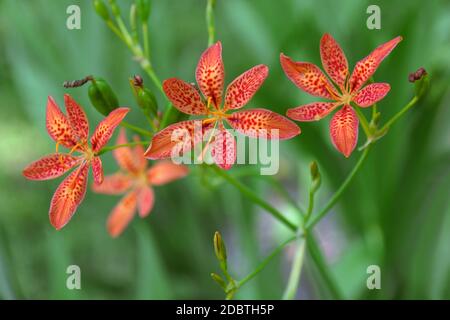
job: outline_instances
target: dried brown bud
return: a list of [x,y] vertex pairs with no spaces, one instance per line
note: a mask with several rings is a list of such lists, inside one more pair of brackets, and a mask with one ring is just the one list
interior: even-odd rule
[[134,75],[133,80],[133,85],[138,87],[142,87],[144,82],[142,77],[139,75]]
[[427,74],[426,70],[422,67],[413,73],[410,73],[408,77],[409,82],[414,83],[415,81],[420,80],[423,76]]

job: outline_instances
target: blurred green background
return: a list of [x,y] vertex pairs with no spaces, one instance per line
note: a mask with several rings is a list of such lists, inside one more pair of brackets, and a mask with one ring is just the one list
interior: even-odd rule
[[[212,245],[213,233],[219,229],[227,243],[232,273],[238,279],[243,278],[275,247],[290,236],[290,232],[218,178],[192,166],[190,177],[156,189],[156,206],[147,220],[136,218],[120,238],[111,240],[105,229],[105,222],[111,209],[120,198],[89,193],[71,221],[61,232],[54,231],[48,220],[49,201],[62,178],[46,182],[29,182],[22,177],[21,171],[26,164],[55,149],[45,130],[45,108],[47,96],[52,95],[62,105],[63,93],[69,92],[86,108],[92,128],[102,117],[90,106],[85,88],[64,90],[61,82],[91,74],[106,78],[119,95],[121,104],[134,108],[126,119],[136,125],[145,125],[129,90],[128,77],[136,73],[144,75],[125,47],[95,14],[89,0],[1,0],[0,5],[0,294],[1,299],[105,299],[224,298],[223,292],[209,277],[210,272],[219,272]],[[270,67],[270,76],[248,106],[269,108],[284,114],[288,108],[316,100],[296,88],[283,74],[278,59],[280,51],[296,59],[320,64],[319,41],[323,33],[330,32],[342,46],[352,66],[378,45],[400,34],[405,38],[374,75],[377,81],[391,83],[392,91],[379,105],[383,123],[413,97],[413,86],[407,81],[408,73],[422,66],[431,74],[432,86],[427,96],[393,127],[391,131],[372,149],[368,160],[338,204],[315,231],[341,293],[347,299],[437,299],[450,298],[450,63],[450,2],[445,0],[411,1],[218,0],[216,11],[217,39],[222,40],[227,83],[252,66],[263,62]],[[175,76],[194,82],[194,70],[201,52],[206,48],[205,1],[154,0],[150,24],[152,55],[156,71],[162,79]],[[358,157],[357,151],[347,160],[334,150],[328,138],[328,119],[317,123],[302,123],[302,135],[280,144],[282,164],[276,179],[298,200],[305,204],[309,182],[308,163],[315,158],[324,177],[317,208],[323,205],[351,169]],[[285,286],[294,251],[291,245],[273,260],[262,273],[240,290],[236,298],[280,298]],[[297,298],[304,299],[331,298],[307,255]],[[265,178],[246,176],[241,180],[294,220],[296,214]],[[82,290],[66,290],[66,268],[73,264],[80,266]],[[368,30],[366,9],[372,3],[381,7],[382,30]],[[68,30],[66,9],[72,3],[81,7],[81,30]],[[382,290],[367,290],[368,265],[381,266]],[[107,174],[117,169],[110,153],[103,158]],[[232,169],[231,174],[247,175],[253,168],[240,165]],[[124,12],[132,1],[119,1]],[[158,93],[160,104],[166,100]]]

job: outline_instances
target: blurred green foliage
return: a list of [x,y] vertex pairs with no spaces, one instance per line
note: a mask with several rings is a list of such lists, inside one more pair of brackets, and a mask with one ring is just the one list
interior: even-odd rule
[[[60,232],[53,230],[47,216],[50,199],[61,179],[45,182],[27,182],[21,175],[22,168],[31,161],[55,149],[45,130],[45,107],[47,95],[53,95],[61,105],[64,92],[70,92],[87,110],[92,128],[102,118],[89,104],[86,88],[64,89],[61,82],[94,74],[107,79],[119,96],[120,104],[134,108],[127,118],[130,123],[146,126],[128,86],[128,78],[134,74],[143,74],[126,49],[95,14],[90,1],[2,0],[0,6],[0,298],[79,299],[223,298],[223,291],[210,279],[210,272],[219,270],[212,245],[213,232],[220,230],[227,244],[231,272],[237,278],[243,278],[275,247],[289,236],[289,232],[222,181],[197,167],[192,167],[191,176],[156,190],[156,205],[150,217],[144,220],[136,218],[122,236],[113,241],[105,230],[106,217],[119,198],[88,193],[71,222]],[[450,298],[450,107],[450,2],[442,0],[378,1],[327,0],[218,0],[215,12],[216,36],[222,41],[227,83],[252,66],[263,63],[270,67],[270,76],[248,106],[269,108],[284,114],[287,109],[314,100],[294,86],[284,75],[279,64],[278,53],[283,52],[296,59],[320,64],[319,41],[322,34],[328,31],[340,42],[352,66],[378,45],[400,34],[405,38],[374,75],[377,81],[391,83],[392,91],[378,106],[384,123],[413,96],[414,86],[407,81],[408,74],[423,65],[431,76],[430,92],[376,144],[362,170],[333,211],[316,229],[323,250],[344,297],[373,299]],[[207,45],[205,14],[206,1],[153,0],[150,22],[152,57],[156,71],[162,79],[175,76],[192,82],[198,58]],[[276,177],[299,201],[306,202],[309,182],[308,163],[317,159],[322,175],[322,187],[319,193],[317,208],[325,202],[342,181],[358,157],[358,151],[348,160],[335,151],[328,136],[328,120],[315,123],[302,123],[302,135],[281,144],[281,171]],[[237,298],[281,298],[294,249],[289,247],[257,277],[239,291]],[[322,281],[307,257],[298,298],[328,298]],[[286,214],[291,215],[291,210],[269,183],[257,176],[241,178]],[[72,264],[81,266],[82,290],[66,290],[66,267]],[[75,3],[81,7],[81,30],[66,29],[66,6]],[[382,273],[382,290],[366,289],[367,266],[380,265]],[[382,30],[367,30],[368,4],[377,4],[381,7]],[[109,153],[104,158],[106,174],[117,170]],[[230,173],[246,175],[249,168],[237,165]],[[118,1],[124,12],[132,1]],[[157,95],[161,106],[165,100],[163,96]]]

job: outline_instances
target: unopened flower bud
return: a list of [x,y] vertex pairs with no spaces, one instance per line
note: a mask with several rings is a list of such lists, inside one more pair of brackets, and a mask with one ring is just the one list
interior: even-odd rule
[[158,117],[158,106],[156,98],[152,91],[149,89],[144,87],[142,76],[136,75],[130,80],[130,84],[132,88],[138,105],[141,109],[147,118],[151,119]]
[[310,171],[312,183],[311,187],[313,192],[314,192],[320,187],[321,181],[321,177],[318,166],[316,161],[312,161],[310,164]]
[[110,18],[108,10],[105,4],[102,0],[94,0],[93,4],[96,12],[102,19],[106,20],[110,20]]
[[214,235],[214,248],[216,256],[220,263],[221,267],[224,271],[227,270],[227,257],[226,248],[222,238],[219,232],[217,230]]
[[150,13],[151,7],[150,0],[136,0],[136,6],[138,15],[141,21],[141,22],[145,22],[148,20]]
[[215,273],[211,273],[211,278],[216,282],[225,290],[226,288],[226,284],[222,277],[219,275]]

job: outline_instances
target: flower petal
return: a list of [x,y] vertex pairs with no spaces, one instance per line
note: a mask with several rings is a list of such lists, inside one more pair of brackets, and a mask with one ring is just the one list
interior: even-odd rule
[[348,62],[346,57],[343,51],[339,45],[335,40],[330,34],[326,33],[322,37],[320,45],[320,52],[321,56],[322,64],[325,70],[334,82],[341,88],[344,86],[347,76],[349,72],[348,67]]
[[99,184],[98,185],[102,184],[104,178],[101,158],[97,156],[92,159],[92,170],[95,184]]
[[52,139],[56,142],[62,145],[67,148],[71,148],[77,144],[77,137],[74,132],[72,127],[65,115],[62,112],[58,106],[53,98],[49,95],[48,99],[46,113],[46,127],[49,134]]
[[23,170],[23,174],[27,179],[34,180],[45,180],[52,179],[58,177],[62,175],[70,169],[77,165],[81,163],[82,159],[81,157],[75,157],[71,155],[67,154],[56,153],[45,156],[38,160],[30,164]]
[[308,121],[318,121],[326,116],[337,107],[339,106],[339,103],[331,102],[315,102],[309,104],[289,109],[286,114],[290,118],[294,120],[307,122]]
[[362,89],[358,93],[353,100],[357,104],[361,107],[368,107],[381,100],[386,96],[390,89],[390,85],[386,83],[374,83],[366,86]]
[[359,121],[357,117],[356,113],[350,105],[346,105],[341,109],[335,113],[330,122],[330,136],[334,145],[338,151],[342,153],[345,157],[349,157],[352,152],[357,144],[358,136],[358,127]]
[[236,160],[236,141],[233,135],[227,130],[223,127],[217,131],[214,136],[214,140],[211,145],[211,154],[213,158],[215,163],[222,169],[227,170],[232,167]]
[[140,217],[143,218],[147,216],[151,211],[153,207],[154,203],[154,193],[152,188],[148,186],[144,186],[140,188],[139,187],[138,196],[138,212]]
[[168,160],[160,161],[155,164],[147,170],[147,176],[148,180],[151,185],[157,185],[155,186],[163,185],[168,183],[182,178],[187,175],[189,170],[187,166],[181,165],[176,164]]
[[362,86],[374,73],[378,67],[380,63],[384,60],[402,39],[403,38],[399,36],[379,46],[371,53],[366,57],[357,63],[349,80],[351,92],[355,92],[359,90]]
[[100,150],[107,143],[111,137],[114,131],[129,111],[131,109],[122,107],[114,110],[104,119],[99,123],[95,130],[93,136],[92,134],[91,141],[92,149],[96,152]]
[[298,87],[311,95],[334,100],[337,94],[333,86],[320,69],[314,64],[303,62],[296,62],[281,52],[280,57],[281,65],[287,77]]
[[163,81],[163,89],[165,93],[168,98],[177,109],[182,112],[187,114],[194,115],[206,114],[207,110],[205,104],[204,104],[198,91],[195,87],[187,83],[182,80],[175,78],[171,78]]
[[227,88],[226,93],[224,110],[234,109],[238,109],[242,107],[248,103],[256,92],[260,87],[266,78],[268,74],[268,66],[260,64],[256,66],[245,72],[233,81]]
[[49,212],[50,223],[58,230],[65,226],[69,221],[84,198],[86,191],[89,164],[83,163],[78,169],[73,171],[70,175],[66,177],[57,189],[51,201]]
[[119,203],[115,207],[112,211],[107,221],[107,229],[109,233],[112,237],[116,237],[120,235],[132,219],[134,215],[136,209],[137,201],[137,194],[135,191],[131,191],[121,199]]
[[[288,119],[274,112],[260,108],[258,109],[253,109],[246,111],[234,112],[227,120],[231,127],[237,130],[243,134],[252,137],[259,137],[271,139],[273,138],[277,138],[282,140],[291,138],[297,135],[301,132],[299,127],[294,123]],[[277,130],[277,132],[271,131],[273,130]]]
[[111,195],[122,194],[130,188],[132,184],[132,180],[129,176],[120,172],[107,176],[105,176],[103,182],[100,184],[92,184],[92,190],[97,193],[107,194]]
[[[120,168],[126,171],[131,172],[137,172],[138,170],[135,157],[133,151],[130,147],[121,147],[113,150],[113,155]],[[125,129],[121,128],[118,136],[116,141],[116,145],[128,144],[128,141]]]
[[[135,161],[137,168],[138,171],[141,171],[145,169],[147,165],[147,160],[144,156],[145,152],[144,146],[140,144],[137,144],[133,149],[133,153]],[[141,141],[139,137],[140,136],[135,135],[132,139],[136,142],[140,142]]]
[[201,120],[189,120],[176,123],[169,126],[155,134],[149,147],[145,153],[145,158],[154,160],[168,158],[172,157],[172,153],[177,155],[182,154],[192,149],[195,144],[202,141],[203,135],[208,129],[212,127],[211,123],[206,124]]
[[65,94],[64,97],[65,105],[69,121],[75,133],[80,140],[87,140],[89,133],[89,125],[88,120],[84,111],[81,107],[69,94]]
[[222,49],[221,42],[219,41],[207,49],[202,55],[196,69],[196,80],[202,93],[206,99],[211,98],[211,101],[217,109],[220,107],[224,83],[224,67],[222,59]]

